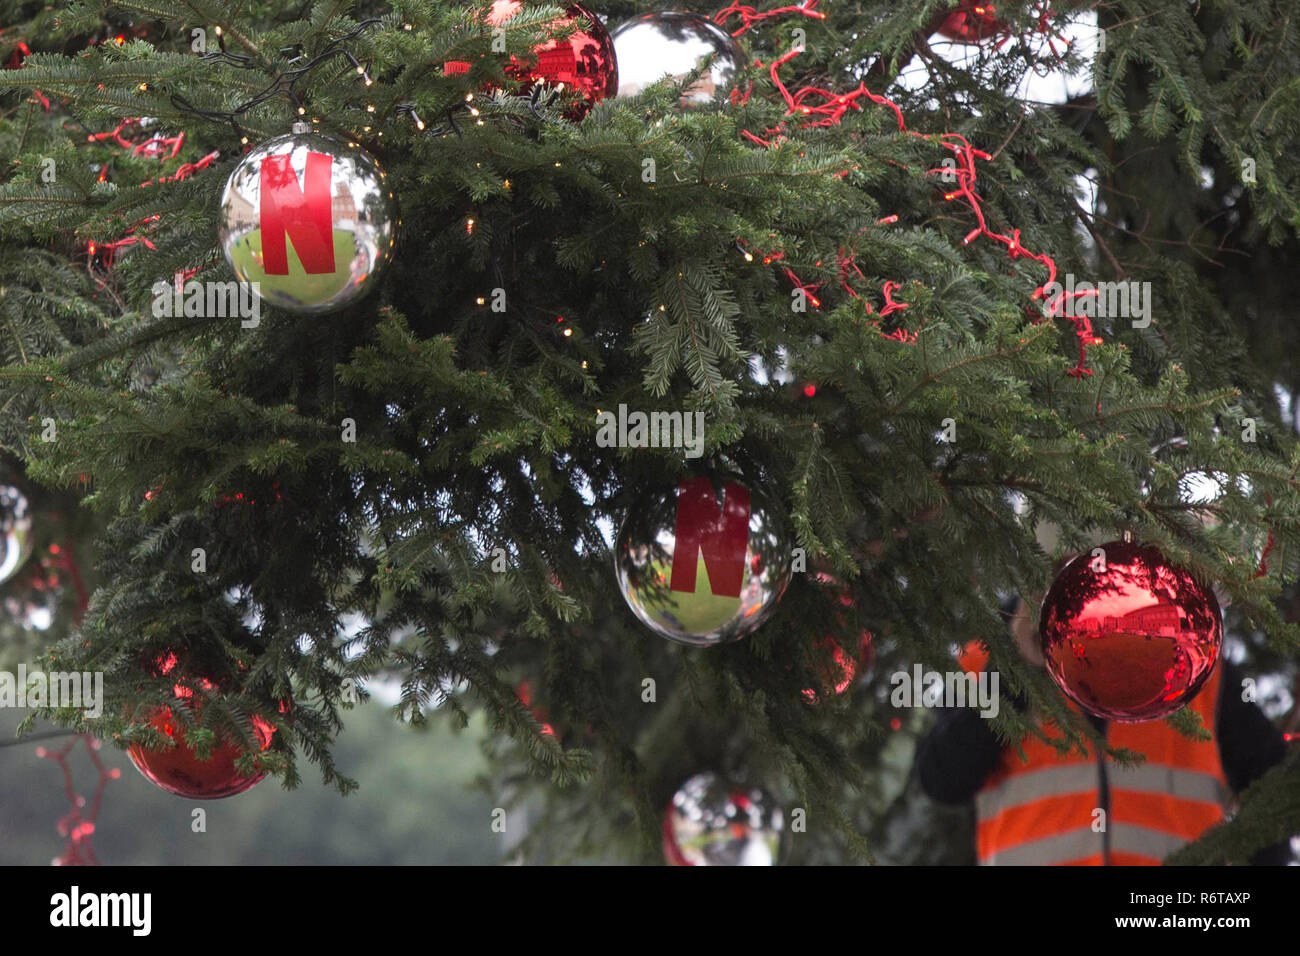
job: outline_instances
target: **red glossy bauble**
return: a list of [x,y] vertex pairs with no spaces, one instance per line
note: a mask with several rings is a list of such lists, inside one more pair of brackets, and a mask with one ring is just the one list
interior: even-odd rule
[[801,693],[809,704],[819,703],[825,697],[836,696],[848,689],[861,674],[866,674],[874,661],[874,651],[871,632],[864,630],[860,634],[856,654],[851,653],[832,637],[826,636],[816,641],[819,655],[831,652],[832,661],[816,669],[817,686],[804,688]]
[[[169,706],[154,710],[149,722],[154,729],[174,740],[176,746],[155,752],[138,743],[128,747],[128,756],[144,777],[165,791],[191,799],[218,799],[242,793],[250,789],[266,776],[265,770],[243,775],[236,769],[235,761],[247,751],[244,745],[233,740],[221,740],[210,749],[209,760],[200,760],[193,748],[186,743],[184,727]],[[214,693],[218,687],[205,678],[189,679],[179,677],[173,695],[197,711],[202,707],[201,698],[195,700],[195,688],[204,693]],[[263,752],[270,747],[275,731],[272,723],[254,714],[250,719],[254,736]],[[168,675],[176,669],[176,655],[166,654],[158,661],[157,672]],[[291,705],[286,700],[279,706],[282,713],[286,713]]]
[[1039,630],[1048,671],[1068,697],[1088,712],[1112,721],[1133,722],[1163,718],[1185,705],[1208,679],[1216,664],[1222,640],[1222,615],[1213,591],[1197,582],[1189,572],[1170,565],[1156,549],[1116,540],[1075,558],[1060,572],[1044,599]]
[[548,709],[540,706],[533,706],[533,696],[531,682],[527,680],[521,680],[516,687],[516,692],[519,699],[524,706],[529,709],[532,716],[541,726],[543,736],[555,736],[555,732],[550,720]]
[[937,32],[944,37],[960,43],[977,44],[996,36],[1009,36],[1011,32],[1009,27],[995,16],[995,5],[977,0],[963,0],[940,25]]
[[[824,659],[828,651],[832,659],[815,668],[816,685],[802,689],[803,696],[809,704],[816,704],[826,697],[842,694],[860,676],[866,675],[874,662],[875,653],[871,631],[861,630],[855,649],[854,642],[849,642],[848,649],[830,634],[815,641],[819,659]],[[813,576],[818,585],[829,590],[841,608],[852,609],[855,603],[850,589],[831,574],[816,571]],[[846,627],[843,609],[834,613],[838,627],[842,630]]]
[[[618,87],[618,74],[613,45],[610,35],[598,18],[579,4],[569,4],[564,9],[564,15],[555,25],[577,23],[577,29],[565,38],[547,40],[525,55],[510,54],[506,72],[523,84],[523,93],[539,82],[555,87],[563,83],[564,89],[575,91],[582,98],[568,111],[571,118],[582,118],[596,102],[616,94]],[[520,0],[496,0],[487,19],[489,26],[500,26],[524,8]],[[443,67],[449,76],[467,72],[471,64],[461,61],[449,61]]]

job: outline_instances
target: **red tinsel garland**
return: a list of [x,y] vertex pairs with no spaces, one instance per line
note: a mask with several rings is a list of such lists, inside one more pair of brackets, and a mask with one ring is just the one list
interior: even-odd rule
[[[1012,228],[1008,234],[990,229],[982,207],[982,199],[975,190],[977,178],[976,160],[992,161],[993,156],[972,146],[966,138],[958,133],[926,134],[909,129],[899,106],[881,94],[874,93],[863,83],[848,93],[836,93],[809,85],[792,93],[780,77],[779,69],[803,51],[797,47],[767,64],[769,76],[788,107],[785,115],[805,118],[799,128],[836,126],[850,110],[862,110],[862,98],[893,111],[900,132],[940,146],[954,155],[957,168],[941,167],[928,170],[926,174],[947,174],[954,177],[958,186],[945,195],[945,201],[965,200],[978,224],[963,239],[965,245],[982,236],[1006,247],[1008,259],[1032,259],[1047,269],[1047,278],[1029,297],[1034,304],[1044,299],[1058,272],[1053,257],[1029,250],[1020,242],[1020,229]],[[804,4],[761,11],[734,1],[713,16],[720,26],[736,15],[742,23],[731,35],[740,36],[762,20],[791,13],[822,20],[826,15],[815,9],[819,0],[806,0]],[[1087,316],[1066,315],[1074,326],[1079,348],[1077,363],[1067,373],[1075,377],[1090,376],[1093,371],[1087,367],[1087,347],[1100,343]],[[1096,294],[1096,289],[1077,292],[1064,290],[1040,311],[1027,307],[1026,312],[1035,324],[1061,315],[1061,307],[1072,298]],[[890,280],[882,286],[883,305],[878,313],[867,301],[866,311],[884,317],[909,305],[894,300],[891,294],[902,286]],[[852,255],[840,249],[839,283],[852,297],[861,298],[848,282],[850,271],[863,278]],[[753,143],[771,148],[784,138],[781,127],[764,131],[771,137],[766,139],[746,130],[741,134]],[[805,291],[816,306],[820,303],[810,294],[818,285],[805,283],[786,266],[781,267],[794,286]],[[915,342],[916,333],[902,328],[885,335],[904,343]],[[1037,32],[1048,33],[1050,11],[1041,6]],[[878,224],[897,222],[898,216],[892,215],[879,220]],[[765,262],[784,256],[779,253],[768,253]]]

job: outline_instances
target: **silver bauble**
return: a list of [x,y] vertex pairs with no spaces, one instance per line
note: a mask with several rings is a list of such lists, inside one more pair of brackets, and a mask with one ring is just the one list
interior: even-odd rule
[[222,194],[219,216],[219,241],[223,253],[240,282],[254,283],[259,297],[271,306],[303,314],[320,314],[344,308],[364,296],[392,256],[399,221],[392,191],[375,158],[356,143],[313,131],[304,123],[297,123],[293,132],[268,140],[247,154],[232,174]]
[[681,95],[682,108],[725,105],[736,77],[746,62],[745,54],[736,41],[727,31],[705,16],[681,12],[660,12],[646,14],[623,23],[612,32],[619,79],[618,96],[634,96],[666,77],[681,81],[711,56],[708,70]]
[[763,788],[730,785],[711,772],[692,776],[677,792],[665,813],[663,832],[664,853],[668,864],[682,866],[772,866],[779,864],[784,836],[783,811]]
[[681,479],[677,486],[650,495],[629,513],[619,533],[615,553],[616,573],[620,591],[637,618],[662,637],[692,646],[711,646],[737,640],[752,632],[771,615],[790,580],[790,546],[784,512],[763,493],[740,479],[724,475]]
[[0,582],[6,581],[15,574],[31,555],[33,548],[33,523],[27,498],[18,488],[10,485],[0,485],[0,553]]

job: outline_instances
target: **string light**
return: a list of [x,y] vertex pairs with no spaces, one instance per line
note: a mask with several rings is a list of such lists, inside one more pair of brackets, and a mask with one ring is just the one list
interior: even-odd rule
[[[69,804],[69,811],[57,820],[57,832],[68,839],[63,852],[53,862],[57,865],[98,865],[93,845],[93,837],[106,786],[109,781],[121,778],[118,768],[107,768],[99,756],[101,742],[87,734],[80,734],[71,739],[61,748],[53,751],[41,746],[34,751],[38,758],[50,760],[58,764],[63,774],[65,796]],[[78,742],[83,744],[97,773],[95,790],[89,802],[76,791],[68,758]],[[88,804],[90,810],[82,812]]]
[[[792,94],[779,75],[780,68],[802,52],[798,47],[768,63],[769,76],[788,107],[785,115],[806,117],[800,128],[837,126],[850,110],[861,110],[861,98],[892,111],[899,132],[942,147],[955,155],[958,168],[945,167],[928,170],[928,174],[955,174],[959,186],[944,195],[945,201],[965,200],[978,225],[964,236],[963,245],[982,237],[1004,246],[1009,259],[1027,258],[1039,263],[1047,270],[1047,278],[1030,296],[1031,304],[1041,301],[1058,275],[1054,258],[1044,253],[1035,253],[1023,246],[1018,228],[1004,234],[989,228],[976,188],[976,160],[992,161],[993,155],[974,147],[958,133],[925,134],[909,129],[899,106],[885,96],[871,92],[863,81],[849,93],[836,94],[816,87],[802,87]],[[815,9],[819,0],[807,0],[803,4],[761,12],[734,1],[714,15],[714,21],[722,26],[735,15],[742,21],[732,36],[744,34],[758,21],[787,14],[797,14],[821,20],[826,16]],[[1065,314],[1074,326],[1079,358],[1067,374],[1076,377],[1093,375],[1087,364],[1087,347],[1101,343],[1087,317]],[[1060,315],[1062,306],[1071,298],[1096,292],[1061,292],[1039,313],[1026,309],[1033,325]],[[884,316],[909,307],[891,297],[900,284],[886,281],[882,289],[884,303],[878,316]],[[780,127],[766,131],[770,138],[765,139],[745,130],[741,134],[750,141],[769,148],[785,140]],[[861,272],[841,250],[841,286],[855,297],[860,297],[845,278],[850,266],[861,277]],[[818,304],[810,292],[820,285],[803,283],[790,269],[782,267],[787,278]],[[915,334],[902,329],[887,335],[905,342],[915,341]],[[1046,32],[1047,14],[1040,8],[1038,32]],[[765,263],[782,257],[780,253],[764,257]],[[879,223],[898,221],[896,215],[883,218]]]

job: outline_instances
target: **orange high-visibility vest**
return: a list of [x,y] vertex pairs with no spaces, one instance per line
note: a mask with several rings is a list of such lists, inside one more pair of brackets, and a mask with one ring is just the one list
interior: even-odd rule
[[[1126,768],[1100,754],[1064,756],[1033,735],[1019,742],[1028,760],[1022,760],[1016,747],[1004,748],[999,764],[976,796],[978,862],[983,865],[1159,865],[1163,858],[1223,819],[1228,790],[1216,739],[1193,742],[1160,720],[1135,723],[1107,723],[1106,741],[1111,747],[1129,749],[1147,757],[1142,765]],[[1198,713],[1204,727],[1215,734],[1219,682],[1218,668],[1188,706]],[[988,655],[975,644],[962,655],[961,664],[968,671],[981,671]],[[1109,791],[1108,807],[1102,807],[1103,779]],[[1050,725],[1045,733],[1059,738]],[[1099,809],[1107,810],[1103,823]]]

